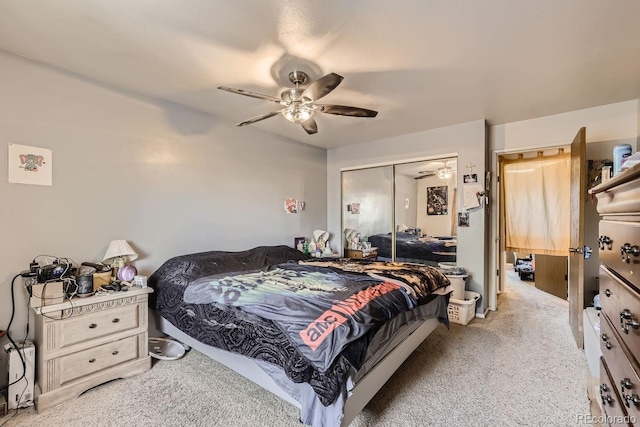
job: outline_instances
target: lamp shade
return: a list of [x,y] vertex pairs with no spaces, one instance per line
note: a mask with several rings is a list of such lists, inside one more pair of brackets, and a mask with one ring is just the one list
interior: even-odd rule
[[110,242],[103,260],[104,263],[109,264],[116,258],[123,258],[125,262],[129,262],[134,260],[138,258],[138,254],[133,250],[126,240],[114,240]]

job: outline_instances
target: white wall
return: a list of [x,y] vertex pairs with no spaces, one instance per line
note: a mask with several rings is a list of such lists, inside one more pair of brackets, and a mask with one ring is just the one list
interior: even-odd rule
[[[615,143],[628,143],[635,147],[640,129],[639,121],[638,100],[632,100],[623,102],[533,119],[501,125],[491,126],[489,133],[489,148],[491,152],[491,168],[494,177],[492,187],[496,187],[495,173],[497,169],[496,156],[501,153],[524,151],[540,148],[562,146],[566,146],[570,144],[581,127],[586,127],[587,145],[600,142]],[[493,227],[490,240],[491,268],[496,269],[496,247],[497,227]],[[491,287],[489,294],[489,308],[495,308],[496,300],[497,278],[492,276]],[[497,223],[497,191],[492,191],[492,208],[491,217],[492,225]],[[595,235],[597,241],[597,228],[593,223],[589,229],[585,229],[586,238]],[[597,259],[586,261],[587,266],[585,271],[592,271],[588,264],[597,264]]]
[[[13,276],[28,268],[30,260],[41,253],[73,258],[76,262],[101,261],[110,239],[126,238],[141,255],[135,264],[141,273],[149,275],[166,260],[174,255],[211,250],[242,250],[261,245],[283,244],[292,245],[294,236],[311,236],[313,229],[326,229],[326,151],[259,132],[249,127],[237,128],[210,116],[89,81],[0,52],[0,193],[2,204],[0,219],[2,242],[0,249],[0,328],[5,330],[11,311],[10,283]],[[53,149],[53,186],[36,186],[7,183],[7,146],[9,142]],[[26,317],[26,297],[20,281],[16,288],[16,316],[11,331],[16,339],[23,339]],[[293,197],[306,202],[306,210],[299,214],[284,214],[283,199]]]
[[[458,157],[458,188],[462,188],[462,177],[465,165],[471,163],[475,165],[473,172],[482,177],[485,171],[486,128],[484,120],[480,120],[449,127],[378,140],[366,143],[347,146],[328,150],[327,162],[328,205],[327,203],[328,230],[335,235],[341,233],[340,202],[340,171],[344,169],[382,164],[388,164],[433,158]],[[484,295],[486,281],[485,243],[486,229],[484,209],[480,209],[470,212],[470,227],[458,228],[458,243],[457,264],[468,269],[471,276],[467,283],[467,289]],[[477,305],[477,312],[483,313],[486,306],[483,297]],[[461,194],[458,194],[458,207],[462,206]]]

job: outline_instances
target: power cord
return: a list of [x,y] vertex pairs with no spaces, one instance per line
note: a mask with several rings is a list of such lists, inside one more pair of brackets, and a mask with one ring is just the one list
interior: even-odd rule
[[18,346],[12,338],[9,331],[13,322],[14,317],[15,313],[15,298],[14,285],[17,278],[22,276],[18,274],[14,276],[11,282],[11,298],[12,308],[11,315],[6,331],[6,336],[13,346],[17,351],[22,363],[23,371],[22,376],[16,380],[2,387],[1,390],[7,390],[12,385],[17,383],[23,379],[26,375],[26,363]]

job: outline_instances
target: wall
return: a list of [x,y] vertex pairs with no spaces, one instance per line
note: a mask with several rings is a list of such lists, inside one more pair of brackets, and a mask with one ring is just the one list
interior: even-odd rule
[[[480,120],[449,127],[357,144],[328,150],[327,157],[327,170],[328,200],[327,209],[328,229],[331,233],[341,235],[340,201],[341,197],[341,170],[359,167],[458,156],[459,169],[457,187],[462,188],[462,174],[460,170],[470,163],[474,165],[473,173],[477,173],[479,178],[484,176],[486,151],[486,130],[484,121]],[[470,212],[470,227],[458,228],[458,245],[457,264],[468,269],[471,277],[467,280],[467,289],[485,295],[487,279],[485,240],[487,233],[485,225],[485,212],[482,208]],[[486,306],[484,297],[477,303],[477,312],[483,314]],[[461,194],[458,194],[458,206],[462,206]],[[448,152],[442,152],[446,145]]]
[[[259,245],[292,244],[295,236],[311,236],[313,229],[326,229],[326,151],[259,132],[249,127],[237,128],[204,114],[86,80],[0,52],[0,193],[2,200],[0,219],[2,242],[0,249],[0,329],[5,329],[11,312],[10,282],[13,276],[28,268],[30,260],[41,253],[71,258],[77,262],[101,261],[110,240],[126,238],[141,256],[134,263],[141,273],[149,275],[167,259],[180,254],[218,249],[243,250]],[[9,184],[7,178],[7,146],[8,142],[53,149],[53,186]],[[26,296],[19,279],[16,288],[16,316],[11,331],[16,339],[23,339],[26,320]],[[306,201],[306,210],[299,214],[284,214],[283,201],[287,196]]]
[[[629,143],[634,146],[638,136],[639,126],[638,99],[602,106],[501,125],[491,126],[489,134],[489,148],[491,152],[491,169],[494,175],[492,186],[496,187],[495,173],[497,169],[496,159],[498,154],[569,145],[581,127],[586,127],[587,149],[591,152],[591,144],[603,142],[614,145],[621,143]],[[497,227],[493,227],[490,240],[490,267],[496,270],[496,247]],[[490,283],[489,300],[489,308],[495,309],[496,303],[497,277],[493,277]],[[591,223],[585,230],[585,239],[597,238],[597,221],[591,216]],[[491,193],[492,200],[491,223],[497,225],[497,191]],[[585,262],[585,277],[593,276],[593,271],[597,271],[597,258]],[[592,292],[590,287],[586,292]]]

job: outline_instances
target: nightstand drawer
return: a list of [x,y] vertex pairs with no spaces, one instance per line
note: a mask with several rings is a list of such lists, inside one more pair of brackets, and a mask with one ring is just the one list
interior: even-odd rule
[[138,314],[138,305],[132,304],[109,310],[105,310],[81,315],[60,321],[60,334],[61,348],[69,346],[96,338],[131,329],[134,329],[140,326],[140,320]]
[[115,366],[119,364],[138,357],[138,336],[133,336],[121,340],[92,348],[60,358],[60,386],[66,383],[99,371]]

